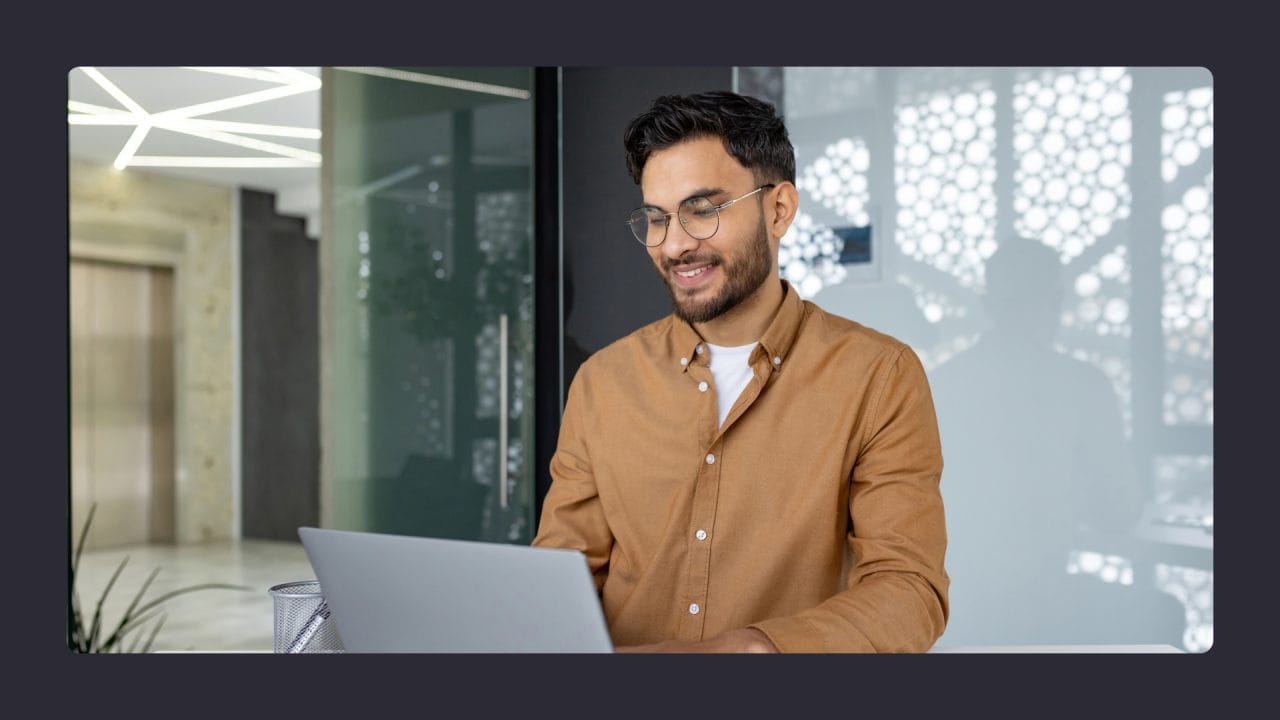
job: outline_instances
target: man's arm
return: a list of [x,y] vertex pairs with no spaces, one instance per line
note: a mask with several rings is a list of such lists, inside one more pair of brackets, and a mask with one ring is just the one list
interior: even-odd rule
[[570,386],[556,449],[550,464],[552,482],[544,501],[538,531],[532,543],[536,546],[577,549],[585,554],[598,591],[602,590],[607,575],[609,558],[613,543],[613,538],[600,503],[586,447],[583,441],[588,422],[586,416],[587,382],[581,367]]
[[878,394],[868,412],[868,434],[854,465],[849,500],[852,525],[848,538],[855,563],[849,574],[847,588],[817,606],[791,616],[768,619],[750,626],[764,634],[782,652],[923,652],[930,648],[944,630],[948,613],[949,580],[943,566],[946,543],[943,503],[939,490],[942,456],[935,412],[924,368],[912,350],[904,346],[886,368],[874,391]]
[[754,628],[744,628],[726,632],[705,641],[678,641],[674,640],[636,646],[625,646],[614,648],[619,653],[777,653],[778,649],[762,631]]

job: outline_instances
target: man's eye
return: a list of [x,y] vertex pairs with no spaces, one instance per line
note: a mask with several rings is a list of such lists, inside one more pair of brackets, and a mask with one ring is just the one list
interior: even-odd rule
[[686,213],[692,215],[702,217],[715,212],[715,208],[713,204],[705,198],[698,198],[698,199],[687,201],[683,208]]

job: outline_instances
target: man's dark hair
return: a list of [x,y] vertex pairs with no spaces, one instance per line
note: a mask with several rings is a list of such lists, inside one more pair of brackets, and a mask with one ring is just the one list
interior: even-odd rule
[[772,103],[726,91],[709,91],[690,95],[667,95],[656,98],[650,107],[632,120],[624,132],[627,168],[635,184],[639,184],[644,166],[651,154],[688,139],[706,136],[719,136],[729,154],[753,173],[757,182],[795,182],[795,154],[785,126]]

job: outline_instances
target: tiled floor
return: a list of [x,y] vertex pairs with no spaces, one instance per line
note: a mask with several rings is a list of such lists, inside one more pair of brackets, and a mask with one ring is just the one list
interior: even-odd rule
[[[153,643],[151,651],[236,651],[271,652],[273,645],[273,602],[268,588],[286,582],[315,579],[301,543],[263,540],[245,540],[219,543],[180,545],[149,545],[84,551],[76,583],[81,610],[90,621],[100,594],[123,558],[129,559],[103,605],[104,626],[113,629],[147,577],[155,568],[161,568],[142,601],[154,599],[172,590],[205,583],[224,583],[246,586],[247,590],[206,589],[176,596],[160,605],[168,616]],[[142,641],[151,630],[148,624]]]

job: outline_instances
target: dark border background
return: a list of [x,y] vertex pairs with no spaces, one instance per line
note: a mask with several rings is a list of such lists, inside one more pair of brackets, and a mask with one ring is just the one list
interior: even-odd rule
[[[1271,119],[1272,24],[1242,3],[1160,4],[1141,9],[1110,3],[1009,4],[1003,8],[958,3],[938,8],[743,2],[721,5],[560,3],[555,6],[504,2],[404,8],[368,3],[228,5],[32,6],[10,14],[9,67],[19,89],[8,105],[5,131],[13,152],[7,170],[10,270],[4,286],[8,342],[5,346],[7,438],[17,460],[9,473],[11,518],[3,524],[10,562],[5,603],[10,651],[7,699],[17,707],[135,715],[313,713],[363,716],[376,712],[562,715],[726,715],[738,709],[761,715],[892,713],[912,717],[936,712],[1034,716],[1082,712],[1203,717],[1258,705],[1272,675],[1270,593],[1271,539],[1265,517],[1276,473],[1272,459],[1255,450],[1271,446],[1274,370],[1246,366],[1270,358],[1268,311],[1276,302],[1259,291],[1275,285],[1272,221],[1256,214],[1274,205],[1275,170],[1261,165],[1275,155],[1259,125]],[[69,468],[66,125],[66,74],[76,65],[173,65],[181,64],[310,65],[910,65],[1077,65],[1204,66],[1214,73],[1220,190],[1215,234],[1227,239],[1217,290],[1218,417],[1215,433],[1219,526],[1214,649],[1199,655],[652,657],[630,656],[312,656],[289,662],[270,655],[75,656],[64,648]],[[1234,342],[1248,316],[1255,347],[1240,350]]]

